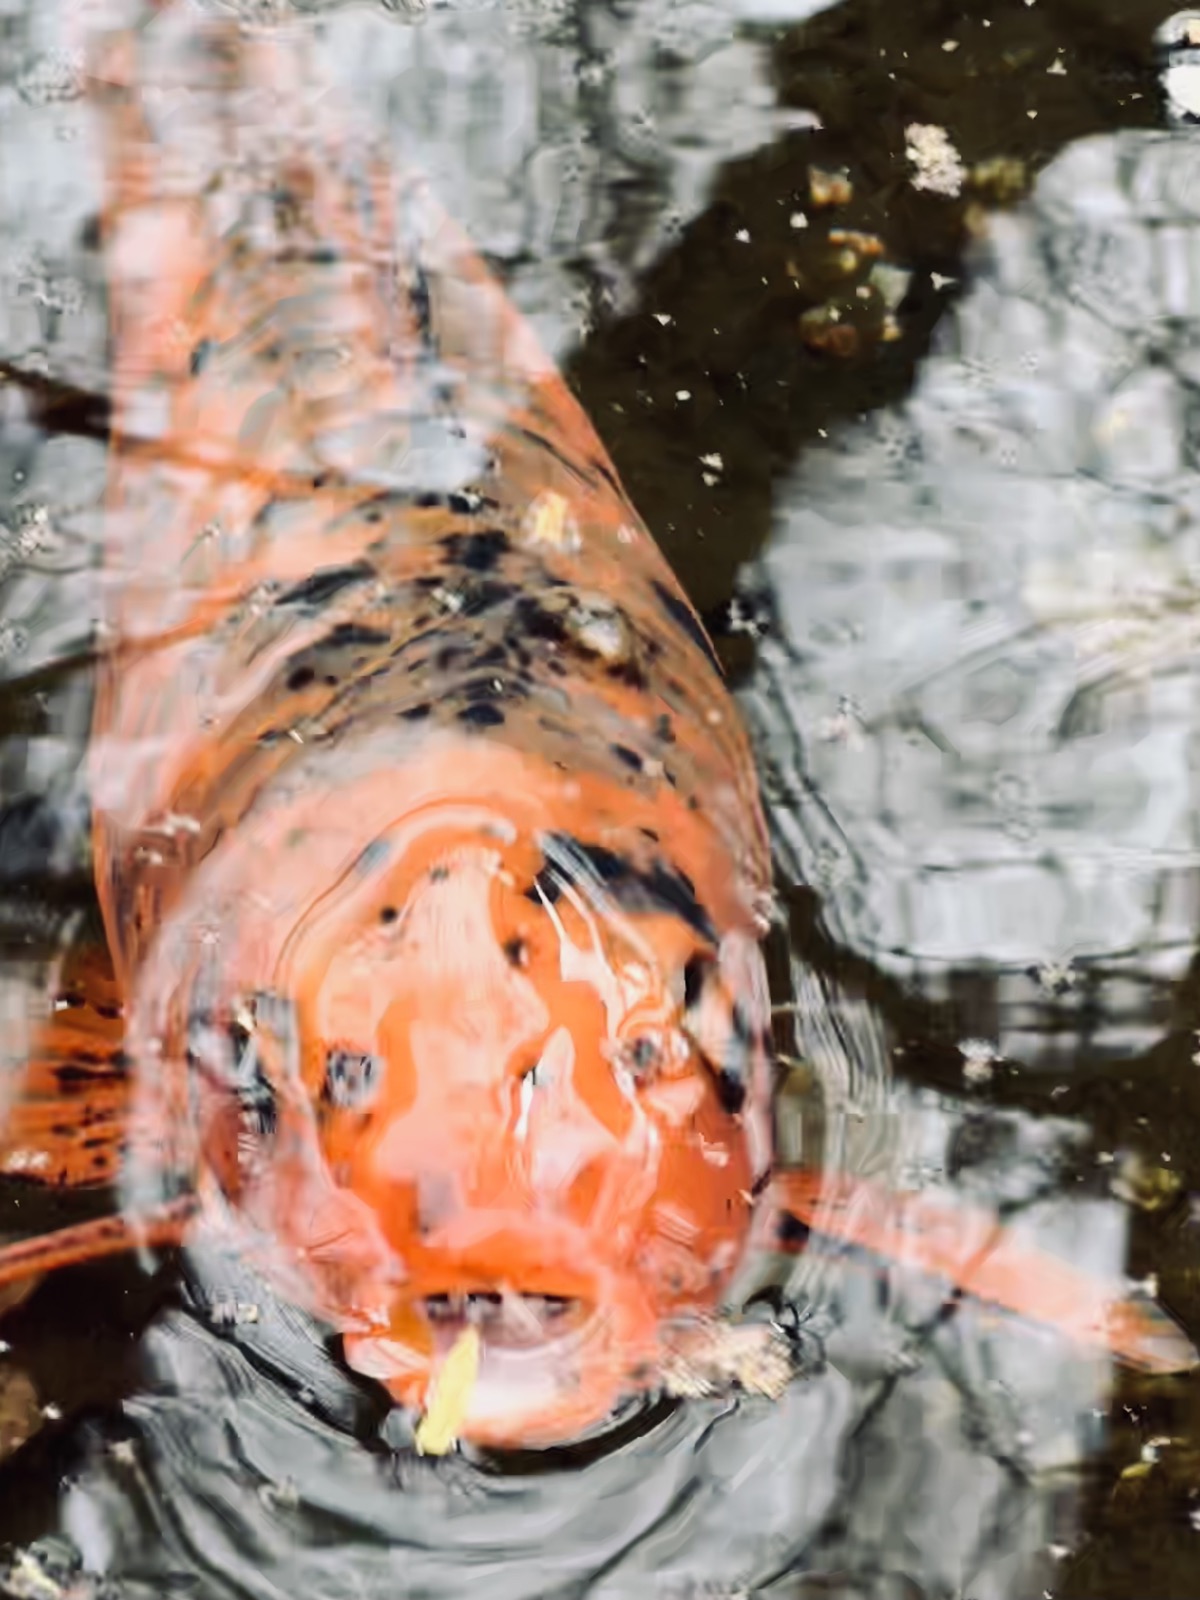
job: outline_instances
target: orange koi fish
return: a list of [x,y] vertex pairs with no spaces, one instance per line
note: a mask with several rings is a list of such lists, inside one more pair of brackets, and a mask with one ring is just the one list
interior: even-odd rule
[[[591,425],[483,263],[424,188],[332,122],[300,28],[251,32],[163,5],[143,29],[107,41],[92,71],[110,178],[105,221],[115,373],[101,647],[90,761],[96,879],[110,962],[65,976],[63,1003],[27,1071],[0,1146],[0,1171],[37,1183],[118,1186],[117,1215],[0,1250],[0,1282],[213,1227],[341,1335],[345,1362],[421,1412],[469,1335],[469,1373],[444,1431],[489,1444],[542,1444],[577,1436],[649,1382],[671,1332],[715,1313],[745,1252],[781,1212],[837,1233],[842,1213],[810,1173],[771,1174],[770,1001],[760,946],[770,915],[771,865],[752,760],[710,642],[621,486]],[[860,1207],[841,1231],[1026,1313],[1067,1267],[972,1237],[956,1254],[953,1223],[863,1223]],[[1049,1320],[1153,1365],[1151,1313],[1121,1323],[1058,1293]]]

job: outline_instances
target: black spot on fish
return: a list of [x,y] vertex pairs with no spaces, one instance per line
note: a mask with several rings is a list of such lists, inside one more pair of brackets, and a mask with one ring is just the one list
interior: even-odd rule
[[641,772],[644,764],[642,758],[638,752],[622,744],[612,744],[610,748],[620,761],[635,772]]
[[701,954],[692,957],[684,967],[684,1026],[698,1048],[702,1059],[711,1076],[719,1104],[728,1115],[735,1116],[743,1109],[747,1097],[753,1062],[753,1031],[741,1006],[735,1002],[728,1010],[728,1028],[723,1025],[725,1010],[720,1006],[707,1016],[702,1009],[705,985],[718,974],[716,963],[710,955]]
[[422,341],[427,345],[434,345],[430,291],[427,278],[419,263],[414,263],[412,281],[409,287],[409,299]]
[[347,588],[375,577],[375,570],[369,563],[361,561],[347,565],[319,569],[308,578],[281,593],[278,598],[281,604],[289,604],[318,606],[328,601]]
[[778,1218],[776,1226],[776,1233],[779,1244],[788,1249],[800,1249],[807,1245],[811,1234],[810,1228],[798,1218],[784,1211]]
[[646,869],[640,869],[627,857],[606,847],[587,844],[564,834],[552,834],[545,837],[543,851],[548,861],[568,878],[591,875],[610,893],[622,908],[634,912],[644,912],[664,909],[680,917],[707,942],[716,943],[716,936],[710,919],[698,900],[691,880],[680,870],[661,861]]
[[497,642],[475,657],[475,664],[481,667],[506,662],[509,654],[508,648],[504,644]]
[[517,935],[507,940],[503,947],[503,953],[511,965],[518,967],[524,965],[527,951],[527,947],[524,940]]
[[301,248],[292,247],[280,253],[279,259],[284,262],[295,262],[307,265],[336,265],[344,258],[336,246],[328,244],[318,244]]
[[510,539],[503,529],[488,529],[466,535],[454,534],[443,539],[441,543],[451,561],[473,572],[483,574],[493,570],[510,547]]
[[287,688],[291,691],[299,691],[311,685],[315,680],[316,675],[314,669],[310,666],[305,665],[297,667],[290,672],[286,680]]
[[597,845],[586,846],[577,841],[571,840],[568,845],[569,850],[577,852],[602,882],[613,888],[633,878],[636,874],[628,858],[607,847]]
[[189,373],[194,376],[200,373],[217,347],[216,342],[207,338],[203,338],[193,348],[189,357]]
[[423,702],[403,709],[397,715],[404,720],[415,721],[422,720],[430,715],[432,709],[429,702]]
[[450,643],[440,647],[434,655],[433,662],[435,669],[440,673],[445,673],[456,663],[470,656],[470,647],[462,643]]
[[590,487],[594,486],[592,476],[589,470],[574,460],[553,444],[549,438],[531,429],[509,424],[510,431],[517,436],[543,450],[559,463],[574,479]]
[[537,875],[529,888],[524,891],[525,897],[536,904],[540,904],[543,900],[549,904],[554,904],[560,897],[563,888],[556,875],[552,872],[543,871]]
[[383,1074],[382,1063],[370,1053],[334,1049],[328,1052],[321,1096],[325,1102],[340,1109],[361,1110],[372,1101],[378,1092]]
[[390,905],[386,905],[381,908],[379,915],[380,922],[386,925],[394,923],[398,917],[398,912],[395,906]]
[[700,998],[707,973],[711,970],[711,959],[703,956],[693,956],[684,966],[684,1001],[685,1009],[690,1009],[696,1005]]
[[664,713],[658,717],[655,726],[655,733],[658,739],[664,743],[671,744],[675,742],[675,736],[670,717]]
[[731,1117],[736,1116],[742,1111],[747,1097],[747,1088],[744,1079],[719,1067],[714,1067],[712,1077],[718,1101],[725,1113]]
[[606,674],[611,680],[623,683],[635,689],[645,689],[647,680],[644,672],[638,663],[632,659],[626,661],[606,666]]
[[499,502],[493,498],[472,492],[451,492],[446,498],[446,503],[451,511],[459,515],[468,515],[483,512],[492,512],[499,509]]
[[317,650],[327,646],[340,647],[360,646],[367,647],[385,644],[391,642],[391,635],[386,631],[352,622],[343,622],[338,624],[312,647]]
[[559,644],[567,639],[567,630],[562,616],[546,608],[533,596],[521,596],[514,608],[516,629],[525,637],[545,640]]
[[64,1063],[54,1069],[54,1076],[57,1086],[64,1096],[71,1097],[85,1093],[96,1084],[98,1074],[74,1063]]
[[514,584],[497,580],[483,579],[471,585],[464,594],[461,613],[464,617],[481,615],[510,602],[518,592]]
[[697,898],[694,885],[688,876],[680,870],[659,862],[643,877],[643,882],[652,899],[676,912],[702,937],[715,941],[716,935],[712,923]]
[[720,674],[722,669],[709,639],[686,601],[658,580],[653,580],[653,587],[663,608],[677,625],[703,652],[716,671]]
[[459,721],[469,725],[482,727],[502,725],[505,721],[505,715],[498,707],[486,700],[466,705],[459,709],[456,715]]

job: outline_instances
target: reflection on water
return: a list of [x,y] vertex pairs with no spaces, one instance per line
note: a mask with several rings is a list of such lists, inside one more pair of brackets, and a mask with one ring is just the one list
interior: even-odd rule
[[[1020,1238],[1109,1279],[1134,1269],[1197,1327],[1191,1189],[1200,1187],[1192,971],[1198,884],[1194,793],[1196,168],[1200,147],[1183,131],[1105,134],[1067,147],[1015,213],[992,216],[910,397],[812,445],[777,494],[770,547],[749,572],[724,647],[757,654],[741,695],[759,746],[791,937],[778,1039],[794,1057],[778,1118],[784,1153],[885,1184],[998,1209]],[[193,1259],[180,1295],[137,1345],[137,1371],[88,1391],[62,1372],[96,1353],[38,1362],[83,1308],[59,1285],[6,1323],[9,1412],[30,1429],[29,1370],[43,1397],[127,1396],[36,1441],[0,1479],[0,1533],[20,1542],[5,1587],[12,1594],[455,1594],[475,1580],[497,1595],[735,1594],[1006,1597],[1141,1592],[1102,1537],[1072,1557],[1081,1518],[1118,1533],[1143,1520],[1170,1554],[1156,1593],[1187,1593],[1199,1483],[1186,1384],[1130,1389],[1116,1444],[1126,1476],[1081,1499],[1084,1465],[1103,1451],[1113,1375],[1107,1362],[1032,1321],[1001,1314],[908,1267],[813,1233],[804,1255],[756,1267],[799,1310],[812,1359],[782,1399],[637,1407],[606,1441],[546,1460],[416,1459],[396,1421],[332,1359],[323,1332],[224,1259]],[[423,19],[313,3],[328,15],[323,49],[358,102],[433,179],[560,359],[585,335],[603,352],[605,318],[650,319],[643,286],[664,261],[686,261],[687,232],[728,162],[765,146],[795,155],[806,112],[778,105],[774,73],[809,37],[761,26],[815,7],[529,3],[432,8]],[[0,920],[14,950],[1,987],[6,1060],[19,1061],[48,952],[88,914],[83,749],[105,449],[101,409],[108,355],[94,217],[101,178],[71,43],[55,7],[0,6],[6,61],[0,116],[0,358],[48,385],[1,384],[0,795],[50,800],[2,842]],[[747,450],[742,418],[727,445],[717,404],[707,413],[709,474]],[[707,551],[664,530],[710,604]],[[712,559],[724,571],[752,553],[728,516]],[[622,376],[632,462],[644,374]],[[771,196],[790,217],[809,181],[801,165]],[[688,527],[694,481],[666,480],[678,526]],[[33,1201],[15,1189],[3,1226],[27,1231]],[[847,377],[830,357],[812,375],[842,393]],[[873,222],[889,244],[887,195]],[[913,121],[953,120],[940,102]]]

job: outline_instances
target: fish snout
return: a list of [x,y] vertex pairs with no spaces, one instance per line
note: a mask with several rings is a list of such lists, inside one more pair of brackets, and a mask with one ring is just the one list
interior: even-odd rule
[[345,1336],[344,1353],[350,1367],[381,1382],[398,1404],[428,1412],[440,1376],[452,1368],[454,1354],[469,1344],[475,1353],[473,1379],[455,1401],[454,1433],[478,1443],[495,1446],[551,1444],[572,1438],[604,1421],[623,1396],[653,1370],[658,1338],[656,1309],[635,1276],[611,1269],[595,1254],[593,1238],[572,1228],[495,1214],[462,1218],[426,1238],[414,1256],[411,1278],[394,1304],[387,1329]]

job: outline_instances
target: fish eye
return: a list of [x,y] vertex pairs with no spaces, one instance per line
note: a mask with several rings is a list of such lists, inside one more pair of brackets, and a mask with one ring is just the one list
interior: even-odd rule
[[326,1102],[340,1109],[361,1110],[374,1099],[382,1080],[382,1063],[373,1054],[338,1048],[327,1052],[322,1097]]
[[653,1075],[654,1071],[661,1063],[663,1054],[661,1041],[651,1033],[642,1033],[626,1043],[622,1052],[622,1061],[638,1083],[644,1083]]

